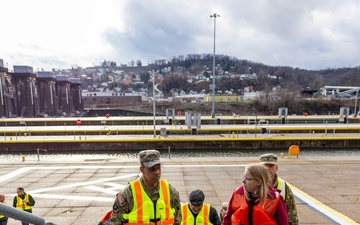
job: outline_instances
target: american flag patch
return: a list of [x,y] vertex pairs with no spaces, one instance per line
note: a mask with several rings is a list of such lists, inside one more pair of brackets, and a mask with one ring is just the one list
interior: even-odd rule
[[123,202],[124,202],[124,198],[123,198],[122,194],[118,194],[117,197],[120,204]]

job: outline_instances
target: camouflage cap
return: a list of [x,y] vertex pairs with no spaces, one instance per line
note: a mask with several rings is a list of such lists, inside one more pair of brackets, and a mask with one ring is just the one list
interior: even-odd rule
[[160,152],[156,150],[144,150],[140,152],[139,153],[140,162],[146,167],[151,167],[157,164],[161,164],[160,159]]
[[264,154],[259,157],[261,165],[262,164],[272,164],[277,165],[277,161],[278,159],[276,155],[271,153],[267,153],[265,154]]

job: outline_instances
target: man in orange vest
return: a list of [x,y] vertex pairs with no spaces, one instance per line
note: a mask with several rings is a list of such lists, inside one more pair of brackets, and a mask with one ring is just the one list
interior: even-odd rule
[[147,225],[173,225],[171,224],[179,225],[181,221],[179,192],[165,180],[161,178],[161,169],[162,169],[159,150],[144,150],[139,153],[141,178],[128,183],[130,184],[121,192],[117,194],[113,207],[113,211],[110,224],[113,225],[134,225],[138,224]]
[[[31,195],[26,193],[25,192],[23,187],[18,187],[17,190],[17,194],[14,198],[13,203],[13,207],[18,208],[16,209],[22,210],[27,212],[32,213],[32,208],[35,204],[35,201]],[[29,223],[21,221],[22,225],[29,225]]]
[[219,217],[216,209],[209,204],[205,203],[204,202],[205,196],[203,191],[199,189],[192,191],[189,196],[189,203],[185,203],[181,205],[181,210],[182,220],[181,225],[221,225]]

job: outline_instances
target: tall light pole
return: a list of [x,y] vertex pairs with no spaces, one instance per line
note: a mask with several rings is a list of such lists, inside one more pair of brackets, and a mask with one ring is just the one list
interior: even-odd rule
[[213,71],[212,76],[213,74],[212,91],[213,89],[212,96],[212,108],[211,117],[214,118],[215,118],[215,46],[216,28],[216,18],[221,16],[215,13],[212,15],[210,15],[210,18],[214,18],[214,37],[213,54]]
[[155,107],[156,101],[155,86],[155,73],[153,69],[152,73],[153,83],[153,134],[155,139],[156,137],[156,105]]

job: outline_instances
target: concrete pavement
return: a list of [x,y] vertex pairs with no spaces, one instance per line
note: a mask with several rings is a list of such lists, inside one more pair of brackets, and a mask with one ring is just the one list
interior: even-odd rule
[[[0,165],[0,191],[6,195],[7,205],[12,205],[13,198],[17,187],[21,186],[36,199],[36,204],[33,213],[44,218],[48,222],[53,222],[62,225],[83,225],[96,224],[107,211],[111,209],[115,194],[129,181],[138,177],[139,166],[138,159],[132,158],[72,158],[60,160],[48,158],[44,159],[30,158],[22,162],[20,157],[18,158],[3,160]],[[279,176],[292,185],[296,198],[300,224],[360,224],[360,216],[358,212],[360,200],[360,177],[358,173],[360,166],[360,156],[345,156],[311,157],[300,154],[299,158],[279,158]],[[240,185],[240,180],[245,165],[259,161],[256,157],[226,157],[178,158],[172,157],[171,159],[163,158],[164,166],[161,176],[178,189],[181,199],[185,201],[191,190],[199,188],[203,190],[206,196],[205,201],[213,205],[219,212],[222,202],[228,201],[233,190]],[[9,225],[21,223],[9,218]]]

